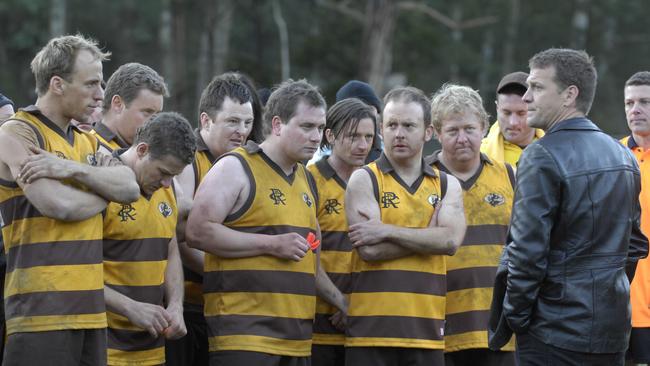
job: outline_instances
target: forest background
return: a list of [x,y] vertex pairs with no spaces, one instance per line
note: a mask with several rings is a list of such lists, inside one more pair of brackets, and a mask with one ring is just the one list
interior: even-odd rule
[[599,75],[597,94],[590,116],[604,130],[617,137],[628,133],[623,110],[623,83],[633,72],[650,69],[650,0],[355,0],[51,0],[0,0],[0,92],[13,99],[18,108],[35,102],[34,83],[29,64],[36,52],[53,36],[78,32],[96,39],[104,49],[112,52],[112,57],[104,66],[105,80],[122,64],[135,61],[151,66],[164,76],[170,89],[170,98],[166,99],[164,109],[182,112],[195,126],[197,122],[196,110],[200,93],[214,75],[230,70],[242,71],[253,78],[259,88],[272,86],[287,78],[305,78],[319,86],[330,105],[334,103],[336,90],[351,78],[368,81],[381,96],[393,86],[411,84],[430,94],[449,81],[468,85],[480,91],[486,108],[495,120],[495,86],[504,74],[518,70],[528,71],[527,61],[536,52],[551,47],[568,47],[586,50],[595,60]]

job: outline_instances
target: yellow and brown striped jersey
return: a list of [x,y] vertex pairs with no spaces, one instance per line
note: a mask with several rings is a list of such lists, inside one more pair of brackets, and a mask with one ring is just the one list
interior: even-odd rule
[[[110,203],[104,215],[103,232],[104,277],[106,286],[136,301],[163,306],[165,272],[167,265],[169,243],[175,234],[178,213],[173,188],[159,188],[148,198],[141,195],[137,201],[130,204]],[[134,325],[124,316],[108,311],[108,365],[156,365],[165,363],[165,337],[152,338],[148,332]]]
[[[202,314],[203,312],[203,292],[202,288],[203,276],[193,271],[187,267],[183,265],[184,277],[184,287],[185,291],[184,306],[184,311],[196,312]],[[211,153],[205,142],[200,134],[200,130],[196,130],[195,135],[197,139],[197,150],[192,164],[192,168],[194,173],[194,190],[191,195],[194,195],[200,183],[203,179],[214,163],[216,159]]]
[[[415,254],[392,260],[365,262],[355,249],[352,255],[352,281],[345,347],[393,347],[435,349],[444,349],[443,333],[445,312],[446,272],[445,255],[427,255]],[[364,167],[370,176],[382,223],[412,228],[427,228],[439,202],[443,199],[446,176],[422,162],[422,174],[410,187],[398,175],[383,153],[378,160]]]
[[[2,228],[7,265],[4,296],[7,333],[32,332],[72,329],[94,329],[107,327],[103,290],[102,249],[102,223],[101,214],[76,222],[65,222],[43,216],[28,200],[19,186],[14,182],[0,181],[0,213],[5,222]],[[32,129],[37,136],[40,147],[60,157],[87,164],[94,164],[98,144],[96,138],[70,125],[68,131],[63,131],[33,106],[16,113],[11,119],[22,121]],[[81,189],[86,189],[79,184],[63,181]]]
[[[467,231],[461,246],[455,254],[447,259],[447,297],[445,343],[445,352],[451,352],[472,349],[488,349],[487,329],[494,282],[499,261],[506,239],[514,195],[514,172],[508,164],[490,160],[486,155],[481,154],[481,164],[477,172],[467,181],[459,180],[463,191],[464,209],[467,222]],[[425,160],[442,171],[449,171],[440,161],[436,152]],[[502,350],[513,351],[515,341],[511,340]]]
[[[336,173],[325,157],[307,168],[312,174],[317,187],[319,204],[317,215],[322,237],[321,244],[320,263],[332,281],[342,293],[348,294],[351,275],[351,261],[352,249],[348,234],[348,226],[344,206],[344,200],[346,184]],[[332,325],[329,319],[338,309],[318,297],[313,332],[313,343],[325,345],[343,345],[345,341],[345,335]]]
[[[278,355],[302,357],[311,355],[312,327],[315,309],[315,281],[316,255],[309,250],[303,259],[297,262],[269,255],[241,258],[223,258],[206,252],[204,270],[204,313],[208,325],[209,347],[211,352],[233,350],[259,352]],[[224,155],[238,158],[249,178],[250,193],[243,207],[225,219],[224,225],[234,230],[250,233],[273,235],[296,232],[304,237],[316,230],[316,195],[309,182],[309,173],[302,164],[297,164],[291,174],[287,175],[253,141]]]
[[124,148],[128,148],[129,144],[127,143],[115,133],[100,121],[96,125],[90,133],[97,137],[100,145],[99,151],[109,154],[118,149]]

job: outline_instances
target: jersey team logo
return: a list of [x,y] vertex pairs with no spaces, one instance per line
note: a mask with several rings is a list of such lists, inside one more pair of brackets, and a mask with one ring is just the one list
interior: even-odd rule
[[271,188],[271,194],[269,194],[269,198],[274,201],[274,205],[278,205],[283,204],[281,205],[286,205],[285,198],[284,199],[285,196],[279,189],[275,188]]
[[97,166],[97,160],[95,154],[88,154],[86,157],[86,159],[89,165],[93,166]]
[[436,207],[440,203],[441,199],[439,195],[435,194],[431,194],[427,199],[428,202],[431,206]]
[[158,208],[160,212],[165,218],[169,217],[172,213],[173,211],[171,207],[165,202],[161,202],[158,206]]
[[53,152],[55,153],[57,157],[64,159],[68,159],[67,158],[63,152],[56,150]]
[[125,222],[129,220],[135,221],[135,217],[137,214],[135,208],[133,207],[129,204],[123,204],[122,203],[120,211],[119,210],[117,214],[120,218],[120,222]]
[[343,206],[339,203],[337,199],[327,199],[324,208],[327,214],[340,214],[341,206]]
[[502,195],[495,193],[489,193],[484,197],[484,201],[494,207],[505,204],[505,199]]
[[381,199],[382,208],[388,208],[392,206],[394,208],[398,208],[398,206],[400,202],[399,197],[393,192],[383,192]]
[[313,203],[311,199],[308,194],[303,192],[302,195],[303,201],[308,205],[306,206],[311,207]]

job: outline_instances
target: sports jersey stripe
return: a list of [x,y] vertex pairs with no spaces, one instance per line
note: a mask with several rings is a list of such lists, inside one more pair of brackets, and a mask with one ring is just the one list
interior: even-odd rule
[[168,245],[171,238],[151,238],[139,239],[135,238],[132,240],[122,240],[104,239],[104,260],[125,262],[134,261],[161,261],[166,259],[168,255]]
[[15,294],[5,308],[5,313],[8,318],[18,317],[22,313],[26,313],[35,316],[66,315],[71,314],[86,314],[99,313],[105,310],[104,299],[96,295],[103,295],[103,289],[79,291],[50,291],[19,294]]
[[348,273],[341,273],[327,272],[328,275],[333,283],[340,289],[348,289],[351,283],[352,279],[352,274]]
[[148,286],[134,286],[108,285],[107,286],[136,301],[149,303],[152,304],[162,304],[164,296],[164,284]]
[[[94,290],[103,288],[102,277],[102,264],[81,264],[79,265],[52,265],[27,268],[20,268],[6,274],[5,285],[5,298],[10,298],[12,295],[36,292],[57,291],[78,291],[83,294],[88,290]],[[64,281],[69,278],[75,278],[75,281]]]
[[321,234],[322,238],[322,251],[331,251],[350,252],[352,249],[350,239],[347,231],[327,231],[323,230]]
[[451,271],[464,268],[481,267],[488,267],[495,266],[498,262],[499,255],[504,247],[501,243],[497,245],[484,245],[471,247],[471,250],[465,250],[462,245],[453,257],[453,260],[447,260],[447,265],[448,271]]
[[11,272],[17,269],[41,266],[58,265],[95,264],[101,264],[101,259],[102,244],[101,240],[93,240],[84,242],[72,241],[41,243],[32,243],[28,245],[19,245],[9,249],[6,253],[8,263],[6,269],[7,272]]
[[[160,365],[160,359],[157,355],[161,352],[165,351],[161,348],[155,348],[150,350],[140,351],[130,351],[128,354],[141,361],[140,365]],[[114,359],[119,357],[123,357],[124,351],[108,348],[107,353],[109,359]],[[127,361],[122,362],[114,360],[110,365],[121,366],[128,366],[132,364]]]
[[270,235],[276,235],[288,233],[297,233],[306,237],[309,232],[313,232],[313,230],[307,227],[284,225],[279,225],[257,226],[242,226],[234,225],[229,228],[238,231],[248,233],[262,233]]
[[[412,342],[415,344],[419,344],[418,347],[427,348],[434,348],[426,345],[438,345],[437,341],[441,341],[443,338],[438,336],[439,332],[434,332],[434,329],[438,330],[444,328],[444,319],[438,319],[396,316],[365,316],[361,317],[349,316],[347,320],[351,331],[350,334],[353,338],[348,338],[345,344],[351,343],[355,345],[365,343],[363,339],[357,338],[373,338],[377,341],[376,345],[384,345],[383,338],[396,338],[404,342],[403,348],[407,346],[411,339],[416,340],[422,340],[425,342]],[[408,334],[408,338],[403,338],[395,337],[395,334]]]
[[210,272],[206,274],[207,281],[204,285],[204,292],[269,292],[304,295],[315,295],[315,290],[313,274],[300,272],[282,271],[254,270],[227,270],[229,271]]
[[279,269],[283,271],[303,273],[311,273],[315,270],[313,260],[313,252],[308,251],[306,255],[301,261],[297,262],[270,256],[262,256],[245,258],[241,258],[224,260],[218,257],[211,255],[206,255],[204,269],[204,278],[212,274],[212,272],[238,270],[247,271],[253,268],[257,271],[273,271]]
[[448,279],[447,288],[448,294],[454,291],[470,288],[492,288],[494,285],[494,279],[496,275],[496,271],[497,267],[472,267],[470,268],[465,268],[452,270],[448,272]]
[[412,294],[422,294],[444,296],[446,292],[445,275],[422,272],[402,270],[366,270],[361,276],[359,272],[352,273],[353,292],[358,293],[371,293],[398,292]]
[[98,227],[101,222],[99,215],[97,218],[81,221],[87,225],[78,225],[79,222],[66,222],[54,220],[46,217],[37,217],[29,219],[13,220],[12,224],[3,227],[3,232],[5,252],[17,246],[22,245],[37,244],[51,242],[74,241],[85,243],[102,239],[101,233],[97,231]]
[[215,336],[244,335],[253,335],[295,340],[306,340],[310,339],[312,323],[312,319],[302,319],[283,317],[278,317],[272,318],[263,316],[249,315],[223,315],[221,316],[207,317],[206,320],[211,323],[216,331],[210,335]]
[[508,225],[492,224],[488,224],[486,225],[468,225],[465,237],[462,246],[483,245],[491,245],[498,244],[502,246],[505,244],[505,234],[507,231]]
[[453,314],[447,314],[447,319],[449,323],[446,328],[446,335],[454,335],[469,332],[482,330],[485,331],[485,324],[487,324],[489,317],[489,309],[484,310],[476,310]]
[[333,314],[328,314],[316,313],[314,321],[314,329],[318,329],[318,333],[329,334],[334,334],[339,335],[342,341],[344,341],[344,336],[339,330],[334,327],[329,319]]
[[43,216],[36,207],[32,205],[24,195],[16,195],[0,203],[0,213],[3,218],[7,218],[4,222],[4,226],[11,225],[14,220],[18,220],[28,218],[42,217]]
[[[16,317],[6,320],[7,335],[18,332],[40,332],[64,329],[95,329],[106,328],[106,313],[103,311],[98,313],[82,314],[71,314],[57,315]],[[83,301],[80,298],[76,301]]]
[[249,335],[231,335],[229,336],[208,337],[209,352],[235,350],[261,352],[272,354],[279,354],[294,357],[306,357],[311,355],[311,339],[305,340],[289,340],[263,336]]
[[104,261],[104,280],[106,284],[111,285],[140,286],[148,286],[159,285],[164,282],[164,275],[167,264],[167,260],[162,261],[121,262],[113,261]]
[[[124,351],[121,356],[128,359],[134,356],[133,352],[147,351],[148,350],[159,349],[164,353],[165,338],[161,337],[154,338],[147,332],[126,330],[122,329],[112,329],[107,338],[107,344],[109,349],[120,351]],[[115,353],[113,357],[119,357],[119,354]],[[141,359],[138,364],[143,364]],[[159,356],[161,352],[157,352]]]
[[[203,299],[203,287],[202,283],[198,282],[188,281],[184,281],[184,291],[186,305],[201,305],[201,311],[202,313]],[[194,308],[193,310],[199,310]]]
[[372,316],[392,316],[422,318],[444,319],[446,298],[443,296],[437,296],[425,294],[418,294],[402,292],[376,292],[372,293],[355,293],[357,301],[356,306],[351,306],[348,312],[349,316],[355,317]]
[[447,314],[454,314],[476,310],[486,310],[490,308],[492,295],[492,288],[481,288],[473,287],[460,290],[456,290],[447,297]]
[[315,311],[315,301],[313,296],[292,294],[248,292],[234,292],[230,293],[205,293],[204,296],[206,303],[204,307],[204,313],[206,317],[220,315],[253,315],[283,318],[312,319]]

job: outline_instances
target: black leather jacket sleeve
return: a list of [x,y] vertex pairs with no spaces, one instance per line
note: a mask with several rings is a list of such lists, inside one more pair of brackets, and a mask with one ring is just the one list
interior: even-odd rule
[[542,281],[546,275],[550,245],[550,238],[560,201],[561,179],[558,166],[545,148],[538,144],[532,144],[527,147],[518,164],[517,179],[517,190],[515,194],[510,231],[511,242],[507,244],[508,268],[507,285],[503,313],[511,329],[516,333],[524,333],[528,328]]

